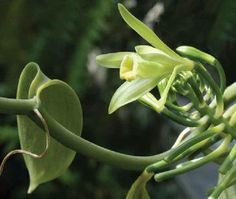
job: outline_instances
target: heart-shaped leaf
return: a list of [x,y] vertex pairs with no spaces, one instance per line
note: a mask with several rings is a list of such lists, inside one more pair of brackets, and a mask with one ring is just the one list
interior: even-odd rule
[[[34,63],[29,63],[22,72],[18,85],[17,96],[18,99],[26,99],[34,97],[37,97],[39,103],[51,116],[61,124],[72,132],[80,136],[82,127],[82,112],[80,102],[75,92],[64,82],[57,80],[51,80],[44,75],[40,70],[38,65]],[[43,158],[39,159],[35,159],[24,154],[24,159],[29,173],[30,181],[30,185],[27,193],[30,193],[36,189],[39,184],[52,180],[60,176],[68,168],[75,156],[75,152],[67,148],[52,138],[50,138],[50,144],[47,152]],[[19,135],[21,147],[23,150],[30,151],[36,154],[40,154],[45,148],[45,132],[40,128],[26,116],[19,115],[21,116],[17,116],[18,122]]]

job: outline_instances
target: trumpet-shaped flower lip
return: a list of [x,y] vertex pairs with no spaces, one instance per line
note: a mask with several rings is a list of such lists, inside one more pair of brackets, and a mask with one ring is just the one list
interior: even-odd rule
[[123,80],[131,81],[135,79],[137,75],[137,69],[138,65],[137,61],[133,56],[127,55],[126,55],[123,59],[120,66],[120,79],[125,79]]

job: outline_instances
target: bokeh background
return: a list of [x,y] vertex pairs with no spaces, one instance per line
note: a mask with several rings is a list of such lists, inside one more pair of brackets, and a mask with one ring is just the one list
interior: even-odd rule
[[[146,44],[140,37],[125,24],[119,15],[117,8],[117,2],[124,3],[136,17],[144,21],[171,47],[175,48],[181,45],[192,45],[217,57],[223,65],[227,76],[227,85],[236,80],[235,70],[236,64],[236,1],[232,0],[174,0],[128,0],[124,1],[112,0],[39,0],[0,0],[0,96],[15,97],[17,84],[20,73],[26,64],[31,61],[37,62],[47,76],[63,80],[72,86],[80,97],[84,113],[84,128],[82,136],[90,141],[117,151],[139,155],[147,155],[159,153],[167,149],[173,142],[177,134],[175,126],[167,120],[137,103],[133,103],[123,108],[111,115],[106,114],[111,96],[115,90],[121,83],[118,77],[118,71],[108,70],[98,67],[95,62],[95,56],[101,53],[132,50],[136,44]],[[22,157],[18,155],[12,158],[7,163],[3,174],[0,178],[0,198],[7,199],[42,199],[55,198],[78,199],[119,199],[124,198],[130,186],[139,173],[127,171],[98,162],[78,154],[70,168],[62,177],[49,183],[41,185],[33,194],[27,196],[28,176]],[[0,154],[1,160],[7,152],[19,147],[15,116],[0,114]],[[170,199],[168,198],[182,199],[187,198],[184,187],[174,179],[158,184],[151,182],[148,188],[153,198]]]

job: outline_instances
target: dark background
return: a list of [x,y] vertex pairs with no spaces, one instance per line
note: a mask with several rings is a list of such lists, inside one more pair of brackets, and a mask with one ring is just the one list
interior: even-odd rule
[[[222,64],[226,72],[228,85],[235,81],[236,45],[236,1],[232,0],[174,0],[164,0],[160,1],[148,0],[129,0],[125,1],[111,0],[69,0],[65,1],[57,0],[0,0],[0,96],[15,97],[17,84],[20,73],[25,65],[31,61],[37,62],[48,77],[63,80],[72,86],[80,97],[84,113],[84,127],[82,136],[90,141],[117,151],[139,155],[149,155],[158,153],[165,150],[172,144],[177,133],[170,123],[160,116],[137,103],[133,103],[110,115],[106,113],[112,94],[121,83],[118,77],[118,71],[108,70],[96,66],[95,61],[96,54],[109,52],[133,50],[135,45],[145,43],[140,37],[125,24],[119,15],[117,8],[117,2],[125,3],[131,12],[140,19],[145,20],[170,47],[175,48],[181,45],[192,45],[217,57]],[[70,168],[63,176],[58,179],[40,186],[31,196],[26,194],[28,186],[28,174],[22,158],[20,155],[14,157],[7,163],[3,174],[0,178],[0,198],[9,199],[28,199],[55,198],[78,199],[119,199],[124,198],[131,184],[140,173],[127,171],[97,162],[78,154]],[[0,154],[2,159],[6,153],[19,147],[15,116],[0,115]],[[153,197],[165,199],[171,198],[180,199],[184,198],[184,189],[172,179],[159,184],[151,182],[148,189]]]

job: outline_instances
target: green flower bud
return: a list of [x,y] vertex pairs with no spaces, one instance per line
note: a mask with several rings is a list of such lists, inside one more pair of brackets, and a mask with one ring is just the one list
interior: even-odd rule
[[196,59],[197,58],[202,60],[212,65],[214,65],[216,61],[216,59],[211,55],[201,51],[200,50],[190,46],[181,46],[177,48],[176,51],[180,54],[184,56],[186,56],[192,59]]

